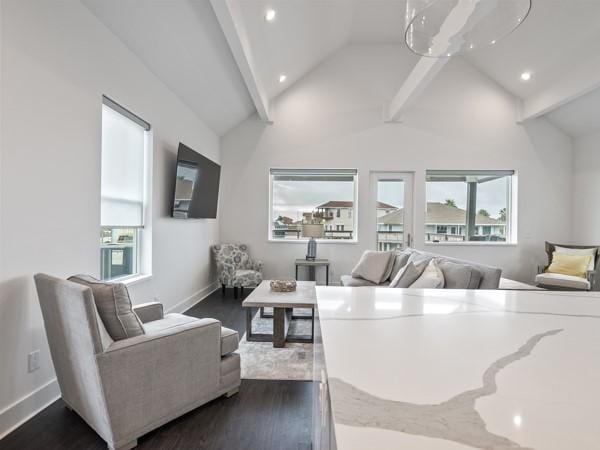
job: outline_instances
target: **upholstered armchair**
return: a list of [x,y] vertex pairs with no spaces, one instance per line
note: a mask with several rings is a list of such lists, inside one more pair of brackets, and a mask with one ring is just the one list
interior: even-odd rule
[[244,287],[257,287],[262,281],[262,262],[252,260],[249,255],[247,246],[243,244],[219,244],[212,247],[214,258],[217,266],[218,278],[222,286],[224,296],[226,288],[234,288],[234,295],[237,300],[238,297],[238,288],[241,288],[242,295]]
[[221,327],[220,322],[214,319],[200,319],[180,314],[163,314],[162,304],[154,302],[133,307],[134,317],[144,329],[138,335],[114,340],[105,317],[98,312],[104,310],[89,286],[37,273],[34,277],[53,363],[63,400],[68,407],[84,419],[107,443],[109,449],[127,450],[135,447],[139,437],[189,411],[222,395],[230,396],[238,391],[240,384],[240,355],[234,352],[238,345],[238,332]]
[[[600,268],[600,247],[592,245],[588,246],[555,244],[546,241],[545,248],[548,260],[547,265],[538,265],[538,273],[535,279],[536,286],[544,289],[555,290],[582,290],[587,291],[598,289],[597,282],[598,278],[597,273]],[[552,263],[554,252],[558,250],[561,253],[565,253],[575,255],[584,255],[588,254],[592,256],[588,269],[584,277],[580,277],[571,275],[566,275],[558,273],[547,273],[546,271]]]

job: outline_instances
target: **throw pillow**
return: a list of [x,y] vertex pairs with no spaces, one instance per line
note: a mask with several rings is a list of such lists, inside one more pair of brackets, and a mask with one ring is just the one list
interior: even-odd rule
[[455,263],[444,259],[438,260],[438,265],[444,276],[445,284],[445,289],[478,289],[482,277],[482,273],[474,267],[469,265]]
[[444,287],[444,276],[437,263],[435,259],[429,261],[427,266],[419,278],[415,282],[410,285],[410,288],[431,288],[436,289]]
[[575,255],[582,256],[586,256],[588,255],[592,257],[588,266],[587,270],[591,270],[591,271],[595,270],[595,260],[597,253],[598,249],[596,248],[575,249],[557,246],[555,246],[555,251],[560,254]]
[[389,276],[389,280],[392,281],[396,276],[401,269],[406,266],[411,255],[412,251],[408,250],[403,250],[403,251],[395,253],[393,260],[392,269]]
[[423,261],[415,263],[411,261],[404,266],[398,273],[392,281],[389,286],[391,288],[408,288],[419,278],[426,268],[428,264],[428,261]]
[[365,279],[374,283],[379,284],[389,277],[390,267],[390,260],[393,256],[393,252],[365,251],[361,257],[358,263],[351,272],[352,277]]
[[546,270],[547,273],[552,273],[568,275],[584,278],[586,278],[586,273],[592,256],[587,255],[570,255],[559,253],[555,251],[553,254],[552,262]]
[[88,275],[76,275],[68,278],[68,280],[91,288],[98,313],[107,331],[111,337],[115,341],[145,334],[141,321],[133,310],[127,287],[122,283],[108,283],[100,281]]

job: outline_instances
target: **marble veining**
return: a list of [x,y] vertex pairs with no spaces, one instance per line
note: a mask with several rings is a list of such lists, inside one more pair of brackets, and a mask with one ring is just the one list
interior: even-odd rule
[[335,418],[336,423],[357,427],[366,427],[379,428],[452,441],[479,449],[494,450],[520,449],[533,450],[529,447],[523,447],[507,438],[487,431],[485,422],[475,408],[476,399],[494,394],[497,390],[496,377],[501,370],[523,358],[527,357],[542,340],[562,332],[562,329],[554,329],[533,336],[517,350],[493,362],[483,374],[481,387],[463,392],[443,402],[436,404],[417,404],[380,398],[363,391],[340,379],[333,377],[329,379],[329,385],[332,395],[336,399]]
[[323,376],[329,387],[328,406],[333,414],[331,424],[338,450],[392,449],[429,450],[451,450],[471,448],[498,450],[533,448],[537,450],[600,449],[600,433],[596,420],[600,411],[600,361],[597,357],[597,347],[600,340],[600,298],[597,294],[535,291],[480,291],[326,287],[316,286],[325,368]]

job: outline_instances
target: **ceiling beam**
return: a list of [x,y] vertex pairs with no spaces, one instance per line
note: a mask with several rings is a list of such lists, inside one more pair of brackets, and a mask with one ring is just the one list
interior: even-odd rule
[[388,105],[386,116],[386,122],[395,122],[400,121],[403,115],[412,105],[447,62],[450,58],[437,58],[421,57],[409,75]]
[[266,122],[270,122],[269,113],[269,100],[261,85],[257,75],[247,32],[244,25],[240,8],[238,3],[231,0],[210,0],[213,9],[246,85],[261,120]]
[[[407,111],[444,66],[449,61],[449,57],[434,58],[422,56],[386,108],[385,117],[385,122],[400,122],[403,114]],[[445,42],[455,42],[459,45],[460,39],[453,40],[454,37],[473,28],[490,10],[492,3],[481,3],[480,8],[477,7],[481,0],[475,0],[468,2],[459,2],[452,10],[441,26],[440,30],[433,40]],[[449,53],[453,53],[454,49],[449,48]]]
[[518,123],[522,123],[526,121],[539,117],[552,111],[596,89],[600,88],[600,55],[589,55],[589,57],[581,60],[575,67],[570,68],[566,76],[565,76],[544,90],[523,100],[520,105]]

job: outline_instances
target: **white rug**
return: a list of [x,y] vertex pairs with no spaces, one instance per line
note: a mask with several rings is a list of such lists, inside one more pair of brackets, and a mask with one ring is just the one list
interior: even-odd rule
[[[240,340],[239,349],[241,360],[241,378],[246,379],[286,380],[313,381],[313,356],[314,346],[310,343],[286,343],[285,348],[274,348],[272,342],[247,342],[245,333]],[[254,333],[272,333],[272,319],[260,318],[258,312],[253,320],[252,329]],[[290,334],[311,335],[311,320],[292,320],[290,327]],[[294,309],[294,315],[310,315],[310,310],[302,309]],[[315,320],[315,327],[319,326]],[[272,312],[266,309],[267,314]]]

